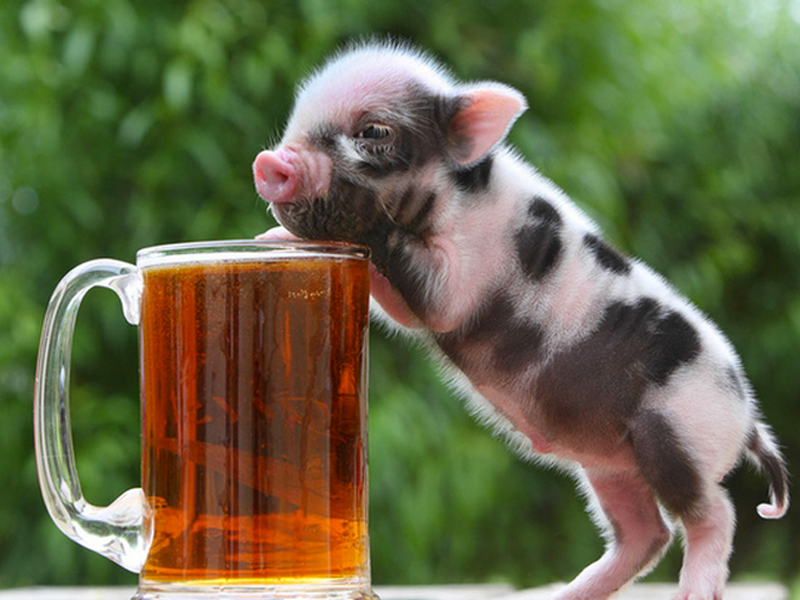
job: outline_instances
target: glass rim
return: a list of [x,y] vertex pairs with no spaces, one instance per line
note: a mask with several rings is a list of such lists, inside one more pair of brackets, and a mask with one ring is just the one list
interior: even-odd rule
[[162,244],[139,249],[136,254],[136,264],[138,268],[193,262],[218,262],[240,260],[253,261],[263,259],[277,260],[282,259],[322,257],[344,259],[368,260],[370,256],[369,248],[359,244],[337,241],[310,241],[300,240],[296,241],[245,239],[230,239]]

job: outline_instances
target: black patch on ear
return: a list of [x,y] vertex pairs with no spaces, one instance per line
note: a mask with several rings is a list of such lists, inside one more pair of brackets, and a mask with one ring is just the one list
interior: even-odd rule
[[452,173],[452,178],[454,183],[459,191],[472,194],[484,191],[489,187],[494,158],[491,154],[486,156],[475,164],[462,168],[455,169]]
[[453,117],[466,105],[465,101],[462,97],[440,96],[434,96],[432,100],[432,120],[434,125],[444,132],[447,130]]
[[563,246],[561,238],[562,220],[556,209],[548,202],[542,198],[536,197],[530,203],[528,209],[528,219],[525,225],[516,232],[515,237],[517,252],[523,271],[533,282],[540,281],[552,270],[561,255]]
[[643,410],[633,421],[630,428],[630,433],[634,454],[639,465],[641,474],[650,485],[665,508],[674,515],[683,516],[696,516],[701,507],[702,491],[702,481],[693,459],[683,446],[669,422],[664,416],[654,410]]
[[603,240],[588,232],[584,237],[583,243],[593,254],[599,265],[603,268],[614,273],[622,275],[630,274],[631,266],[627,259]]

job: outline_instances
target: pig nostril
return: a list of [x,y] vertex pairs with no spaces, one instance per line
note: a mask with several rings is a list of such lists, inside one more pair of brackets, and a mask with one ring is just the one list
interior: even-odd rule
[[289,173],[282,171],[277,170],[266,173],[265,180],[269,183],[275,185],[282,185],[289,181],[290,177]]
[[270,185],[279,185],[284,183],[290,179],[290,176],[287,170],[278,167],[274,165],[267,165],[265,166],[257,166],[256,171],[256,175],[259,180]]
[[297,187],[298,179],[297,174],[293,166],[272,152],[264,152],[257,157],[254,166],[254,173],[257,191],[266,200],[270,202],[285,202],[293,199]]

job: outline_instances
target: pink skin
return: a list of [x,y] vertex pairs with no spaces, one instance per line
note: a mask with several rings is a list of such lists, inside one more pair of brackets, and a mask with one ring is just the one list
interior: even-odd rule
[[[598,561],[589,566],[569,585],[556,596],[555,600],[580,600],[609,597],[644,569],[660,558],[671,537],[650,489],[637,471],[629,451],[591,456],[573,456],[544,435],[513,400],[487,386],[478,386],[477,390],[492,401],[498,411],[520,428],[529,439],[535,452],[579,460],[583,464],[597,504],[608,518],[617,538]],[[435,266],[430,284],[437,292],[431,296],[450,300],[427,315],[424,324],[411,310],[401,295],[374,266],[370,265],[371,296],[395,322],[408,329],[426,327],[434,331],[449,331],[459,326],[465,317],[473,312],[481,297],[481,289],[473,283],[490,280],[507,249],[500,244],[491,244],[478,248],[475,255],[458,250],[452,240],[472,236],[471,231],[480,229],[488,239],[504,240],[498,224],[506,222],[513,206],[501,203],[487,208],[492,214],[473,213],[454,221],[443,215],[440,232],[429,239],[426,262]],[[726,565],[733,521],[729,503],[721,490],[704,521],[685,524],[687,548],[680,593],[674,600],[720,600],[727,572]],[[253,169],[257,192],[267,200],[278,204],[324,194],[330,184],[331,165],[328,157],[296,144],[287,144],[274,151],[263,151],[255,159]],[[559,302],[574,319],[587,309],[574,289],[577,272],[570,279],[574,286],[554,293]],[[257,239],[277,241],[303,241],[283,227],[275,227],[260,235]]]
[[616,472],[604,470],[586,469],[586,477],[592,488],[597,504],[610,521],[617,539],[615,543],[609,545],[601,558],[584,569],[554,600],[588,600],[594,598],[606,598],[620,589],[635,575],[655,563],[669,544],[671,533],[663,520],[656,502],[649,487],[637,472]]
[[269,202],[280,203],[290,202],[299,197],[320,197],[326,195],[331,176],[332,166],[330,160],[325,154],[308,150],[297,145],[285,145],[274,151],[265,150],[258,154],[253,164],[253,173],[257,192]]
[[[350,234],[351,221],[339,220],[334,228],[300,225],[308,202],[292,208],[292,201],[337,198],[341,178],[372,195],[366,197],[398,225],[408,224],[404,217],[420,206],[411,193],[407,204],[397,203],[411,182],[416,190],[432,190],[436,203],[424,213],[425,227],[417,227],[415,239],[393,230],[383,242],[353,234],[353,239],[370,239],[376,257],[389,247],[394,262],[379,262],[409,301],[371,263],[370,282],[372,297],[392,320],[403,327],[446,334],[467,323],[493,291],[507,288],[514,301],[525,303],[546,326],[548,350],[573,345],[583,330],[597,322],[609,301],[622,294],[664,294],[663,285],[637,269],[627,281],[608,273],[586,258],[575,238],[564,237],[565,258],[538,296],[532,297],[508,263],[518,251],[514,223],[525,218],[520,199],[553,195],[550,186],[509,154],[495,153],[489,188],[469,191],[467,199],[479,198],[480,202],[460,202],[460,192],[447,175],[456,163],[471,166],[499,143],[527,104],[521,94],[500,84],[457,85],[423,60],[401,51],[393,55],[390,66],[366,53],[333,63],[299,90],[295,109],[277,149],[259,153],[252,166],[257,192],[275,206],[275,215],[290,228],[345,240]],[[519,391],[487,368],[476,367],[465,374],[478,402],[489,407],[485,414],[528,438],[532,453],[579,465],[596,520],[606,528],[608,543],[605,553],[555,596],[554,600],[597,600],[609,598],[659,560],[672,537],[648,478],[642,473],[632,445],[614,437],[583,439],[583,429],[574,434],[550,431],[533,398],[517,396]],[[704,490],[702,511],[681,516],[685,548],[680,590],[673,600],[722,600],[734,527],[734,512],[725,492],[718,484],[721,465],[731,467],[746,435],[747,414],[738,423],[707,408],[700,414],[696,409],[697,381],[685,379],[685,394],[672,383],[664,398],[652,394],[649,400],[674,422],[676,429],[692,438]],[[416,112],[396,100],[406,96],[410,80],[422,85],[433,94],[459,95],[459,110],[441,124],[444,140],[439,158],[406,175],[389,174],[376,181],[357,169],[364,156],[366,125],[387,125],[412,132]],[[705,419],[739,427],[738,436],[725,443],[709,442]],[[590,228],[579,213],[566,213],[564,231],[579,234]],[[258,236],[263,240],[301,240],[282,226]],[[759,514],[773,519],[782,516],[787,506],[776,503],[759,506]],[[327,155],[320,150],[319,131],[335,133]],[[407,266],[417,278],[410,284],[402,275]],[[768,431],[762,432],[763,444],[772,444]],[[343,213],[356,224],[362,215]],[[608,291],[611,284],[623,286],[614,293]]]
[[271,202],[280,203],[290,201],[294,198],[297,190],[299,179],[297,171],[288,160],[288,155],[295,154],[282,148],[281,152],[264,151],[257,155],[253,165],[253,171],[256,188],[259,194],[263,197],[269,198]]

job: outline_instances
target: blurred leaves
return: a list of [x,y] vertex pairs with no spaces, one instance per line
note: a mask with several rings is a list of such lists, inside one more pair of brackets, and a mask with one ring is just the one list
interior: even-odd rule
[[[413,40],[443,59],[464,79],[498,79],[523,90],[531,105],[510,136],[521,152],[570,194],[624,251],[641,257],[668,277],[727,331],[738,349],[793,466],[800,463],[797,401],[800,389],[794,370],[800,343],[800,8],[798,0],[432,0],[426,3],[356,0],[195,0],[180,2],[117,0],[4,0],[0,5],[0,453],[0,485],[13,492],[0,495],[0,586],[131,582],[129,574],[69,542],[51,523],[39,498],[32,452],[31,398],[38,333],[47,299],[59,278],[78,262],[103,255],[131,261],[138,248],[160,242],[253,236],[272,224],[252,187],[250,165],[256,153],[276,140],[290,110],[294,85],[336,47],[351,37],[388,34]],[[401,339],[387,339],[379,327],[373,328],[371,386],[371,461],[373,569],[380,584],[504,580],[523,585],[569,578],[601,552],[602,544],[568,478],[522,462],[469,417],[422,353]],[[114,296],[92,293],[79,319],[73,370],[73,424],[80,472],[88,500],[103,503],[138,481],[136,333],[124,323]],[[764,480],[745,471],[730,478],[740,522],[732,566],[734,575],[800,580],[800,520],[792,514],[779,524],[758,521],[753,508],[766,497]],[[681,556],[674,550],[653,577],[675,578]]]

